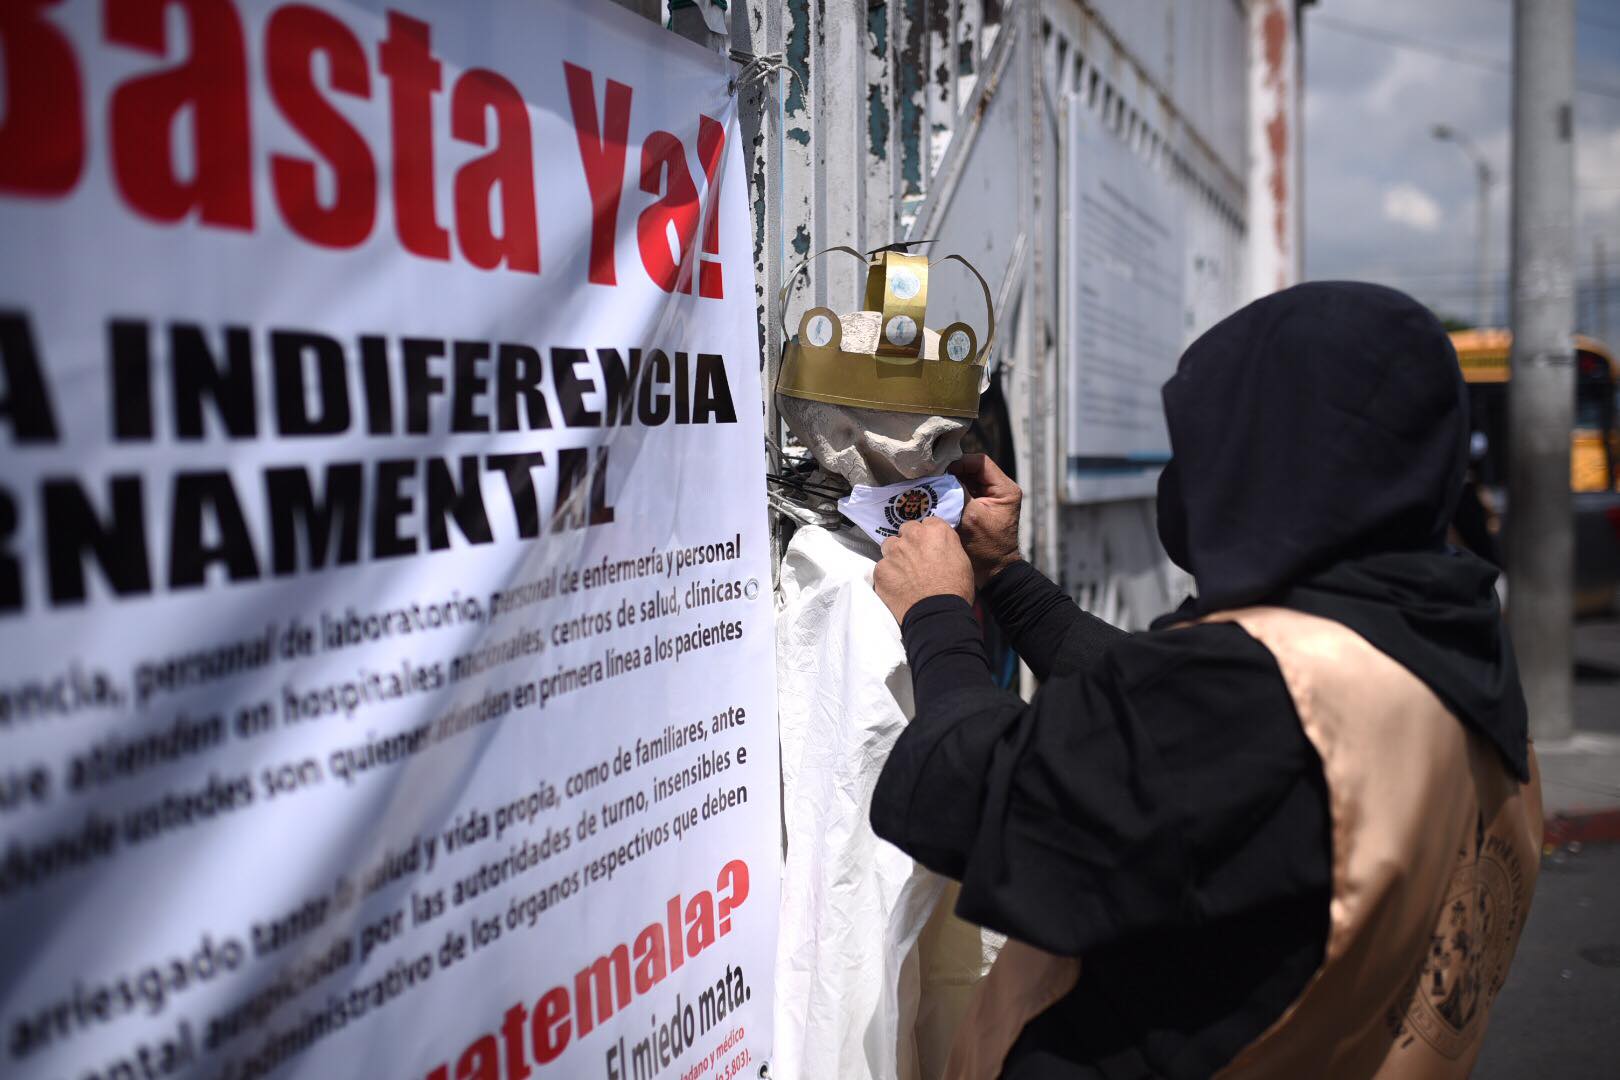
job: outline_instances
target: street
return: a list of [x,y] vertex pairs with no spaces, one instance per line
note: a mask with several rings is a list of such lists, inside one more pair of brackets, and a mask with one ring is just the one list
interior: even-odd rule
[[1479,1080],[1504,1080],[1536,1076],[1566,1080],[1610,1080],[1620,1074],[1620,846],[1605,845],[1545,858],[1527,926],[1508,979],[1492,1015],[1482,1054],[1473,1075]]
[[[1475,1077],[1486,1080],[1539,1076],[1585,1080],[1620,1076],[1620,844],[1587,845],[1545,857],[1528,923],[1505,987],[1493,1012]],[[1577,630],[1577,724],[1582,735],[1620,737],[1620,619],[1581,623]],[[1587,806],[1610,806],[1603,793],[1620,787],[1620,754],[1589,754],[1581,777]]]

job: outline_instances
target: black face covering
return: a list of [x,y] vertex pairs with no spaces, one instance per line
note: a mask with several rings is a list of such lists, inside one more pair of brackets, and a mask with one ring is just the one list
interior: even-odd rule
[[1216,325],[1189,347],[1162,393],[1174,457],[1158,483],[1160,537],[1172,559],[1196,578],[1199,596],[1158,625],[1251,604],[1275,604],[1333,619],[1351,628],[1422,679],[1461,720],[1494,742],[1520,778],[1527,779],[1526,705],[1493,587],[1496,570],[1475,556],[1447,548],[1445,536],[1461,491],[1467,459],[1467,401],[1455,353],[1442,327],[1426,308],[1396,290],[1361,283],[1323,282],[1300,285],[1259,300]]

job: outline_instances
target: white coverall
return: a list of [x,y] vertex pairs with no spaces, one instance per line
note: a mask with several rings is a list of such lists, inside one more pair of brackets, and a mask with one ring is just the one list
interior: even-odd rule
[[889,752],[914,711],[911,680],[898,626],[870,585],[878,551],[862,534],[811,526],[797,530],[782,561],[777,619],[778,673],[785,853],[775,985],[773,1080],[929,1080],[941,1074],[952,1034],[973,986],[992,962],[1001,940],[951,915],[957,887],[873,834],[868,819],[872,791]]

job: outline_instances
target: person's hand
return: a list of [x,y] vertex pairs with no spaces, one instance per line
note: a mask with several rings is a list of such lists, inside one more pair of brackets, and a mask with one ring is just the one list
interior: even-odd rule
[[908,521],[902,524],[898,535],[885,540],[882,546],[882,558],[875,568],[873,582],[876,593],[900,623],[915,603],[932,596],[957,595],[971,603],[974,598],[973,569],[955,530],[939,517],[929,517],[919,521]]
[[969,498],[958,529],[962,545],[971,561],[976,585],[982,587],[999,572],[1022,559],[1018,549],[1018,537],[1021,490],[986,454],[966,454],[951,466],[949,471],[961,481]]

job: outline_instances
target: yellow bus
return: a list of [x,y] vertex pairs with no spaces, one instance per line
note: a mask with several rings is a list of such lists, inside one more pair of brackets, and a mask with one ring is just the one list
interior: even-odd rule
[[[1571,451],[1571,490],[1575,492],[1618,491],[1616,466],[1620,464],[1620,433],[1616,424],[1616,384],[1620,369],[1612,351],[1602,341],[1583,335],[1576,335],[1577,367],[1576,412]],[[1492,448],[1506,445],[1507,417],[1507,393],[1512,332],[1501,329],[1455,331],[1451,336],[1469,392],[1474,430],[1485,434]],[[1505,474],[1483,480],[1488,484],[1505,483]],[[1506,468],[1504,458],[1490,463]]]
[[[1617,393],[1620,371],[1613,351],[1602,341],[1583,335],[1576,335],[1576,407],[1571,442],[1571,486],[1575,517],[1577,608],[1585,612],[1609,608],[1620,582],[1620,447],[1620,397]],[[1480,329],[1455,332],[1451,337],[1468,390],[1475,444],[1483,442],[1484,453],[1475,463],[1476,479],[1498,511],[1503,507],[1507,475],[1509,357],[1513,335],[1506,329]]]

